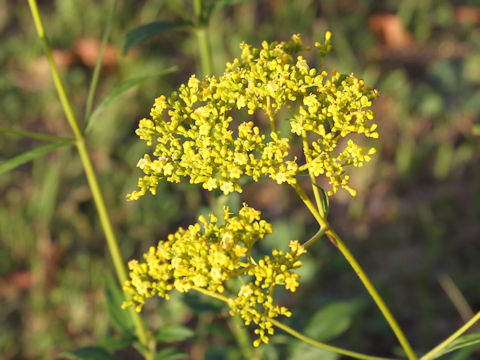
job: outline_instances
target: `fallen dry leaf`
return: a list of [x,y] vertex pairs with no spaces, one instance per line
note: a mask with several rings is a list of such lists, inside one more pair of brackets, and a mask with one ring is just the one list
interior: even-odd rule
[[401,20],[396,15],[383,13],[384,14],[375,14],[369,17],[368,24],[370,29],[379,36],[384,46],[394,49],[406,48],[413,44],[413,36],[405,27]]
[[[99,53],[100,53],[101,43],[98,39],[90,38],[83,38],[76,41],[74,47],[74,53],[79,57],[83,64],[89,67],[94,67],[96,63]],[[107,44],[103,55],[102,66],[105,67],[113,67],[117,65],[118,61],[118,55],[117,51],[111,44]]]

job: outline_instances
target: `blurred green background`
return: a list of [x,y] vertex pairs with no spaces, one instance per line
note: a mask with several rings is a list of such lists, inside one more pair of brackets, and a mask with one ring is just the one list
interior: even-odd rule
[[[372,143],[379,151],[371,163],[350,173],[358,195],[354,198],[341,191],[331,198],[330,220],[375,283],[416,349],[428,350],[462,324],[470,309],[480,309],[480,138],[474,129],[480,122],[480,6],[477,1],[415,0],[392,1],[354,0],[250,0],[238,2],[215,13],[209,25],[215,72],[220,75],[225,62],[238,55],[241,40],[258,46],[262,40],[284,40],[299,32],[307,45],[322,39],[327,29],[333,32],[333,52],[327,59],[326,68],[354,74],[381,91],[375,106],[381,139]],[[104,286],[114,272],[78,155],[73,147],[62,149],[0,176],[0,359],[51,359],[63,351],[96,343],[101,338],[113,333],[105,309]],[[134,166],[147,147],[133,134],[139,119],[146,116],[156,96],[169,93],[193,73],[201,74],[196,39],[186,32],[168,32],[137,45],[125,56],[121,55],[126,33],[137,26],[160,19],[176,20],[164,1],[119,1],[102,71],[96,103],[124,81],[134,77],[152,75],[173,64],[180,70],[168,76],[153,77],[120,97],[101,113],[87,140],[125,260],[139,257],[143,251],[179,226],[191,224],[199,213],[205,213],[215,196],[189,184],[160,184],[159,195],[127,203],[124,196],[135,188],[140,171]],[[70,135],[26,1],[0,2],[0,126],[63,136]],[[356,299],[348,330],[333,343],[376,355],[391,355],[398,343],[345,260],[328,242],[316,244],[306,257],[300,290],[280,299],[295,312],[289,324],[298,330],[306,327],[312,314],[336,301]],[[44,0],[39,5],[61,74],[80,119],[85,105],[87,91],[111,1]],[[199,307],[196,298],[179,296],[168,303],[152,300],[144,310],[153,330],[166,324],[183,323],[196,331],[196,338],[177,345],[192,359],[239,359],[226,324],[227,312],[209,306]],[[292,191],[267,180],[249,186],[244,193],[229,200],[233,208],[244,201],[261,211],[274,224],[275,233],[266,240],[263,248],[285,247],[289,239],[307,240],[316,230],[311,217]],[[38,146],[43,142],[0,133],[0,162]],[[280,330],[262,355],[269,359],[295,358],[298,352]],[[452,304],[450,279],[470,304],[462,306]],[[118,358],[135,359],[134,353],[122,352]],[[189,8],[191,0],[179,2]]]

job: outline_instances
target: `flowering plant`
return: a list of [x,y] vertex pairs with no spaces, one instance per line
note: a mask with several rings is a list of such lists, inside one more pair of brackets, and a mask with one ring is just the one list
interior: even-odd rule
[[[260,212],[244,205],[237,218],[224,208],[224,225],[219,225],[217,217],[211,213],[208,222],[202,215],[197,223],[168,236],[144,255],[145,262],[129,261],[130,279],[124,288],[133,295],[123,306],[136,305],[137,312],[141,310],[146,298],[157,295],[168,299],[173,288],[183,293],[193,289],[225,301],[232,315],[239,313],[246,324],[257,324],[255,346],[268,342],[278,315],[291,316],[290,309],[273,303],[274,289],[280,285],[293,292],[297,288],[299,275],[293,271],[301,266],[300,257],[312,243],[325,234],[334,237],[326,221],[327,210],[316,183],[317,176],[325,175],[331,184],[330,195],[343,188],[354,196],[346,170],[349,165],[363,166],[375,152],[374,148],[366,149],[354,141],[353,133],[377,139],[376,124],[372,123],[374,115],[370,107],[378,92],[352,75],[344,75],[332,70],[330,78],[325,70],[311,68],[300,52],[313,50],[308,46],[304,46],[299,35],[294,35],[289,42],[263,42],[261,50],[243,43],[241,57],[226,65],[225,73],[217,79],[213,76],[200,80],[193,76],[168,98],[163,95],[157,98],[150,114],[152,119],[141,119],[136,134],[150,146],[155,145],[152,155],[147,154],[137,163],[145,175],[138,183],[140,189],[128,195],[129,200],[138,199],[148,191],[155,195],[159,180],[178,182],[187,177],[191,183],[201,183],[206,190],[221,189],[225,195],[243,190],[239,180],[245,176],[255,181],[266,175],[280,184],[286,183],[294,187],[321,225],[321,232],[303,246],[297,240],[289,242],[290,251],[274,249],[272,255],[255,260],[250,253],[255,243],[273,231],[272,226],[260,218]],[[251,118],[259,109],[269,119],[269,129],[265,131],[251,119],[243,122],[234,122],[235,110],[246,109]],[[316,208],[297,181],[301,174],[309,174],[317,203]],[[322,64],[331,48],[331,33],[327,31],[324,44],[314,43]],[[243,283],[233,297],[224,296],[225,282],[240,276]],[[289,121],[291,134],[283,135],[277,129],[277,121]],[[303,152],[302,156],[294,156],[291,149],[297,137]]]

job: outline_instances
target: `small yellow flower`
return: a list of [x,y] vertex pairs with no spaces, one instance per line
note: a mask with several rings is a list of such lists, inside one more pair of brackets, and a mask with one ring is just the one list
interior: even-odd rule
[[[371,123],[374,115],[370,107],[378,92],[365,86],[364,82],[351,75],[343,75],[333,70],[329,79],[326,70],[311,68],[305,58],[297,54],[302,51],[309,51],[310,47],[305,47],[299,35],[293,35],[290,42],[263,42],[260,50],[242,42],[242,56],[227,63],[224,74],[218,78],[209,76],[201,80],[193,76],[168,98],[163,95],[157,98],[150,114],[153,119],[141,119],[136,134],[149,145],[156,144],[152,157],[146,156],[138,163],[145,175],[138,183],[140,189],[129,195],[129,199],[137,199],[148,191],[154,193],[159,181],[179,182],[185,177],[192,183],[200,183],[207,191],[219,188],[226,194],[243,191],[238,180],[245,175],[256,181],[264,175],[280,183],[295,184],[298,173],[310,168],[314,176],[327,175],[332,188],[328,193],[334,193],[341,187],[352,193],[347,181],[345,168],[350,165],[361,166],[370,159],[372,154],[353,142],[350,134],[362,134],[368,137],[377,138],[376,125]],[[283,137],[272,128],[264,132],[253,121],[237,122],[230,115],[232,108],[245,109],[250,115],[261,109],[274,125],[281,108],[288,108],[292,116],[285,119],[291,125],[291,135]],[[303,151],[309,153],[308,162],[302,163],[292,156],[291,145],[293,136],[305,136],[312,143]],[[331,32],[326,32],[324,44],[314,43],[321,60],[331,51]],[[347,148],[339,148],[342,139],[350,137]]]

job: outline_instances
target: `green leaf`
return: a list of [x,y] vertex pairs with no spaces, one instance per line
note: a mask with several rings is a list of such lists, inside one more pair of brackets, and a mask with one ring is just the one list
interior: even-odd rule
[[480,331],[477,332],[462,336],[458,338],[435,354],[435,358],[437,358],[446,354],[453,351],[457,350],[474,345],[479,344],[479,349],[480,347]]
[[178,350],[172,347],[167,347],[169,348],[165,348],[158,352],[155,356],[155,360],[172,360],[183,359],[187,359],[188,357],[186,354],[178,352]]
[[126,39],[123,50],[123,54],[126,55],[129,50],[134,46],[140,42],[169,30],[176,29],[187,29],[192,26],[187,23],[175,21],[156,21],[151,23],[140,26],[128,32],[126,36]]
[[114,351],[123,349],[131,347],[132,345],[136,343],[137,339],[134,334],[123,334],[119,337],[109,337],[102,339],[99,343],[100,346],[105,349],[109,351]]
[[[326,306],[322,309],[315,313],[304,330],[304,334],[318,341],[327,341],[340,335],[350,327],[353,315],[362,307],[364,301],[358,300],[352,300],[350,301],[339,301]],[[314,347],[308,344],[299,341],[295,341],[292,347],[289,359],[294,360],[313,360],[317,359],[328,360],[335,360],[339,358],[338,354]]]
[[134,325],[132,319],[128,310],[120,308],[125,299],[123,293],[117,284],[114,279],[108,278],[106,284],[105,291],[106,305],[107,309],[107,313],[113,325],[123,336],[128,337],[132,335],[134,331]]
[[314,314],[314,315],[307,326],[304,330],[304,334],[318,341],[327,341],[340,335],[350,327],[352,319],[355,313],[361,308],[363,301],[357,300],[352,300],[350,301],[339,301],[326,306]]
[[70,352],[60,354],[60,358],[61,357],[74,360],[118,360],[118,358],[111,354],[102,347],[83,347]]
[[168,343],[168,342],[179,341],[185,340],[191,338],[196,334],[189,328],[182,325],[166,325],[159,329],[155,336],[158,341]]
[[0,174],[4,173],[30,161],[36,158],[47,154],[59,148],[72,143],[71,141],[65,141],[67,142],[62,142],[41,146],[31,150],[0,163]]
[[291,360],[319,360],[317,359],[326,360],[336,360],[341,356],[333,352],[318,348],[314,347],[308,343],[298,342],[293,349],[293,350],[288,358]]
[[126,81],[119,86],[115,88],[100,102],[91,115],[88,119],[85,125],[86,132],[88,132],[91,127],[93,123],[93,119],[97,117],[110,103],[122,94],[133,87],[147,80],[152,79],[156,77],[166,75],[171,73],[177,70],[177,66],[173,66],[154,74],[133,78]]
[[325,210],[325,218],[327,218],[329,213],[329,199],[328,195],[323,188],[315,184],[314,184],[320,191],[320,195],[323,207]]
[[39,133],[13,129],[0,127],[0,133],[6,133],[8,134],[31,138],[44,141],[55,142],[61,142],[70,141],[73,139],[62,137],[60,137],[44,134]]

